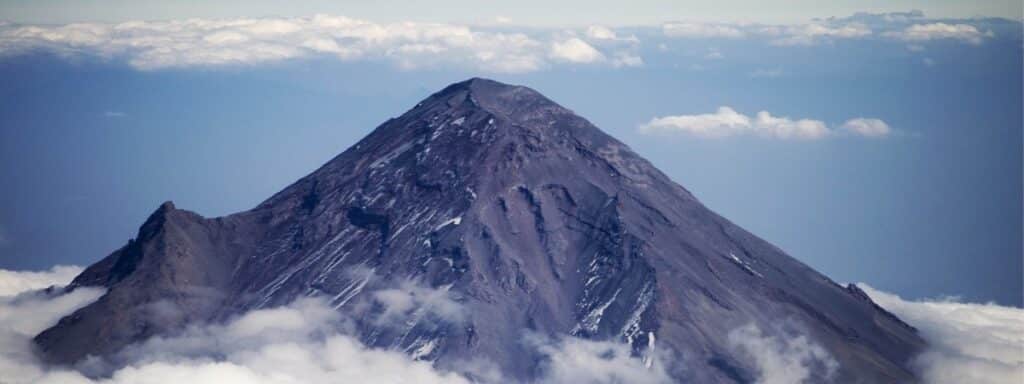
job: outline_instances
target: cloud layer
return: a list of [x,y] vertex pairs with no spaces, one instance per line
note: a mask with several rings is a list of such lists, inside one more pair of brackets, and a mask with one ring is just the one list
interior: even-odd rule
[[937,384],[973,383],[978,384],[1019,383],[1024,381],[1024,309],[990,304],[961,303],[952,298],[936,300],[914,301],[905,300],[896,295],[874,289],[861,282],[860,287],[876,302],[919,330],[921,334],[931,345],[930,349],[918,357],[915,363],[926,383]]
[[863,39],[875,37],[892,41],[924,42],[934,40],[950,40],[978,44],[995,35],[990,31],[984,31],[978,26],[985,23],[977,19],[947,20],[934,20],[926,18],[923,12],[917,10],[908,12],[876,13],[861,12],[848,17],[819,19],[804,23],[773,25],[750,23],[678,22],[664,23],[661,27],[663,35],[670,38],[705,39],[729,39],[752,38],[767,39],[770,45],[783,46],[808,46],[848,39]]
[[[251,311],[221,324],[194,324],[178,335],[171,337],[155,337],[129,347],[107,359],[94,359],[79,365],[80,371],[45,366],[33,355],[31,338],[74,310],[99,298],[104,291],[97,289],[77,289],[67,294],[31,290],[40,285],[15,283],[39,280],[35,273],[0,270],[0,283],[12,287],[22,287],[0,297],[0,368],[4,383],[81,384],[246,383],[251,384],[350,383],[515,383],[512,379],[500,376],[493,363],[475,360],[452,365],[458,370],[439,369],[431,362],[397,350],[370,348],[351,335],[353,321],[334,309],[322,298],[304,298],[282,307]],[[543,372],[538,383],[670,383],[660,355],[649,354],[643,358],[633,357],[629,346],[621,343],[584,340],[570,337],[556,338],[527,333],[527,342],[542,356]],[[406,322],[402,314],[428,312],[447,320],[459,321],[464,314],[445,289],[431,289],[410,282],[377,292],[372,299],[386,308],[378,320]],[[66,283],[71,277],[58,281],[55,273],[47,282]]]
[[[108,360],[94,360],[79,367],[87,372],[106,374],[94,380],[77,371],[43,366],[32,352],[31,338],[68,313],[101,297],[103,290],[81,288],[62,295],[59,290],[36,290],[43,286],[66,283],[79,267],[58,267],[49,272],[21,272],[0,270],[0,286],[9,287],[0,298],[0,369],[7,383],[119,384],[124,383],[320,383],[337,382],[392,383],[408,382],[431,383],[511,382],[486,361],[468,361],[456,371],[444,370],[399,351],[369,348],[348,333],[353,323],[319,298],[305,298],[282,307],[252,311],[222,324],[195,324],[175,337],[156,337],[131,346]],[[932,347],[913,362],[926,384],[1019,382],[1024,376],[1024,309],[987,304],[960,303],[954,300],[911,301],[859,284],[875,301],[917,328]],[[667,383],[667,353],[652,347],[640,358],[633,356],[627,344],[585,340],[571,337],[553,338],[527,333],[523,340],[542,356],[540,383]],[[750,324],[728,333],[729,343],[756,368],[757,382],[766,384],[807,382],[830,377],[840,367],[822,347],[803,336],[785,337],[766,333]],[[390,317],[399,317],[406,311],[430,312],[457,321],[463,314],[444,289],[434,290],[410,283],[379,292],[373,299],[388,308]]]
[[521,73],[566,66],[638,67],[646,63],[640,54],[648,43],[663,46],[666,39],[715,40],[749,39],[773,46],[810,46],[846,40],[871,38],[916,46],[939,40],[979,44],[994,36],[981,20],[936,20],[925,18],[920,11],[882,14],[859,13],[849,17],[818,19],[803,23],[777,25],[741,23],[684,21],[617,29],[596,25],[580,28],[543,29],[520,27],[506,23],[469,25],[452,23],[396,22],[383,23],[331,15],[285,18],[192,19],[160,21],[133,21],[118,23],[78,23],[59,25],[23,25],[0,22],[0,56],[43,50],[67,57],[89,56],[122,61],[139,70],[262,64],[317,57],[341,60],[386,62],[405,70],[439,68],[465,68],[491,73]]
[[602,52],[583,39],[594,41],[616,40],[614,31],[603,27],[592,29],[583,37],[558,38],[552,35],[492,29],[453,24],[404,22],[378,23],[339,16],[319,15],[305,18],[194,19],[166,21],[135,21],[116,24],[85,23],[51,26],[0,24],[0,53],[15,53],[35,49],[46,49],[65,55],[91,54],[106,58],[124,57],[134,68],[146,70],[165,68],[254,64],[320,56],[344,60],[383,60],[407,69],[447,66],[462,66],[489,72],[528,72],[550,67],[556,63],[595,64],[605,62],[605,56],[632,55],[628,47],[616,46],[614,52]]
[[657,117],[639,127],[640,133],[653,134],[684,134],[702,138],[723,138],[737,136],[755,136],[775,139],[812,140],[821,139],[841,134],[850,134],[858,136],[875,138],[888,136],[892,131],[887,123],[879,119],[869,118],[855,118],[847,121],[837,129],[832,129],[823,121],[811,119],[793,119],[782,116],[775,116],[767,111],[760,111],[752,117],[742,114],[727,106],[722,106],[714,113]]

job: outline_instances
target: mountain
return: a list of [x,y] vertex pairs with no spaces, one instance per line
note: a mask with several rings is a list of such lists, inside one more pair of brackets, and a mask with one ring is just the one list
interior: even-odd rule
[[[99,286],[109,289],[97,302],[78,310],[35,338],[42,354],[53,363],[74,363],[90,355],[105,356],[148,336],[170,334],[195,321],[222,321],[248,310],[283,305],[303,296],[320,295],[341,312],[357,315],[356,335],[370,346],[399,349],[441,364],[485,356],[511,377],[527,380],[538,373],[537,353],[521,342],[525,331],[631,343],[638,356],[651,347],[670,352],[685,366],[671,372],[677,380],[710,383],[748,382],[756,378],[756,367],[729,343],[729,332],[751,324],[777,337],[802,335],[817,343],[840,364],[834,378],[840,382],[914,382],[907,363],[925,345],[914,329],[875,304],[855,286],[843,287],[704,207],[694,196],[620,142],[532,89],[472,78],[436,92],[399,117],[386,121],[354,146],[253,209],[224,217],[205,218],[164,202],[141,227],[136,238],[78,275],[70,287]],[[443,291],[468,310],[461,320],[429,312],[395,327],[366,319],[374,309],[373,292],[411,282]]]

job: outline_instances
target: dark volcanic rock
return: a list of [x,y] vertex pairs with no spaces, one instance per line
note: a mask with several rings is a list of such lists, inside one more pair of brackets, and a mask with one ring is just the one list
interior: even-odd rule
[[74,280],[74,286],[104,286],[109,293],[35,338],[49,360],[70,364],[90,354],[106,355],[150,335],[171,333],[191,321],[220,321],[246,310],[285,304],[302,296],[323,295],[340,311],[349,312],[367,302],[372,291],[412,279],[449,290],[468,310],[467,318],[456,324],[440,319],[417,319],[401,331],[376,329],[373,322],[360,322],[359,335],[367,344],[410,351],[433,342],[428,358],[442,363],[483,356],[493,360],[511,377],[528,378],[536,373],[536,355],[520,341],[524,331],[626,341],[640,353],[652,342],[686,364],[672,368],[676,379],[698,382],[745,382],[757,376],[752,363],[729,346],[727,336],[731,330],[753,323],[769,334],[782,331],[780,324],[793,324],[827,350],[840,363],[837,382],[913,382],[906,363],[924,344],[912,328],[876,305],[856,288],[844,288],[704,207],[693,196],[623,144],[533,90],[482,79],[473,79],[446,87],[401,116],[384,123],[356,145],[250,211],[210,220],[165,203],[145,222],[135,240],[89,268]]

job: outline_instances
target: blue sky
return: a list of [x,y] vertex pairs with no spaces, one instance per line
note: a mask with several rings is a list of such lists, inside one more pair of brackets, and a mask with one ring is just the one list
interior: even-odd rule
[[[378,8],[313,2],[286,9],[270,1],[241,9],[229,2],[204,7],[195,2],[159,7],[145,2],[117,8],[110,3],[3,2],[0,12],[0,79],[0,178],[6,183],[0,205],[0,269],[41,269],[56,264],[88,264],[123,244],[164,199],[209,217],[247,209],[339,153],[389,117],[396,116],[446,84],[477,75],[534,87],[630,145],[718,212],[838,281],[860,281],[908,297],[954,296],[1020,306],[1022,298],[1022,41],[1019,3],[909,2],[839,2],[823,7],[773,13],[752,2],[722,2],[716,7],[675,8],[664,2],[644,2],[626,12],[585,10],[561,20],[525,7],[439,13],[407,8],[392,14]],[[570,9],[574,2],[551,7]]]

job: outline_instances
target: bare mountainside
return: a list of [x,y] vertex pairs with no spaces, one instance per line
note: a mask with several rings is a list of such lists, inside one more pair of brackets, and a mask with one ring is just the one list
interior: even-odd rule
[[[249,310],[283,305],[303,296],[325,296],[336,309],[358,320],[354,332],[367,345],[404,351],[447,368],[471,358],[487,358],[510,377],[527,380],[538,375],[539,355],[521,341],[525,332],[627,342],[639,357],[654,347],[674,357],[663,362],[676,380],[709,383],[749,382],[757,378],[756,365],[728,340],[735,330],[751,326],[776,337],[804,336],[822,347],[839,365],[830,378],[840,382],[915,382],[907,363],[925,345],[914,329],[875,304],[855,286],[843,287],[706,208],[693,196],[623,144],[532,89],[478,78],[447,86],[396,119],[388,120],[351,148],[251,210],[220,218],[205,218],[165,202],[140,228],[137,238],[84,271],[70,287],[99,286],[109,289],[102,298],[70,315],[35,338],[48,361],[71,364],[92,355],[103,357],[150,336],[172,334],[188,323],[222,321]],[[458,317],[435,311],[416,312],[398,325],[382,325],[369,314],[382,311],[372,293],[411,284],[445,292],[463,310]],[[813,370],[824,381],[828,369]]]

